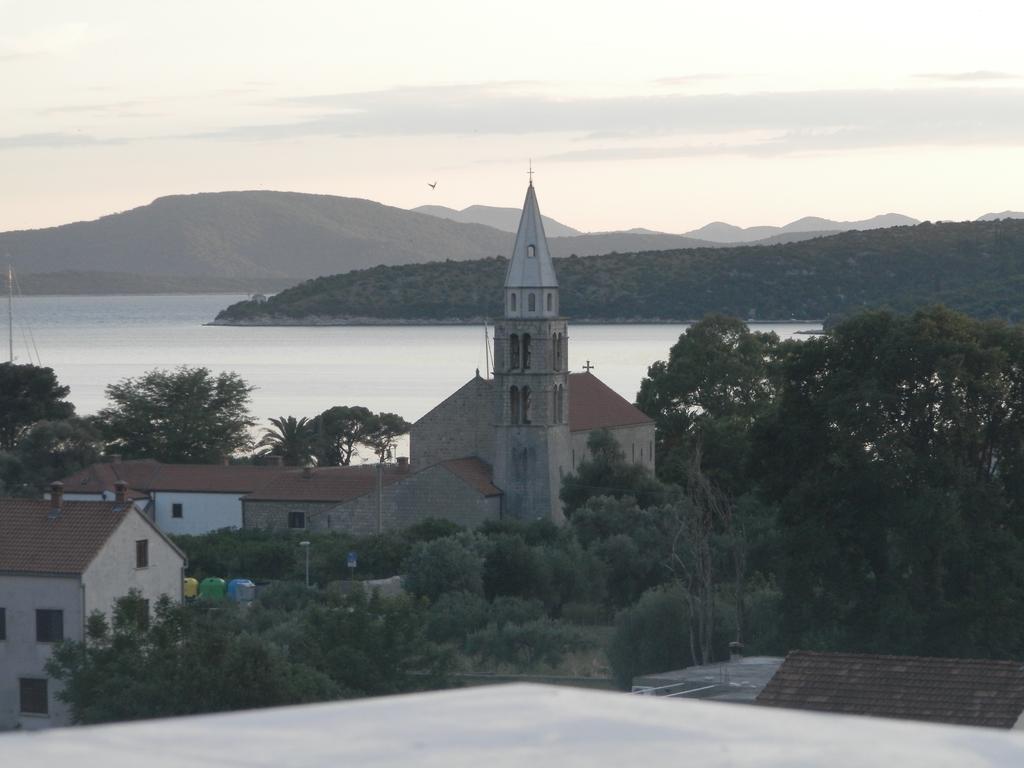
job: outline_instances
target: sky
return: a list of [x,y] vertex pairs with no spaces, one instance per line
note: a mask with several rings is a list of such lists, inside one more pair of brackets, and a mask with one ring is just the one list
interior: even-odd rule
[[0,1],[0,231],[57,225],[134,208],[163,195],[242,189],[272,189],[367,198],[406,209],[424,204],[520,206],[531,161],[543,213],[588,232],[639,227],[680,233],[718,219],[742,226],[785,223],[808,214],[849,221],[892,211],[924,219],[972,219],[988,211],[1024,210],[1024,5],[1014,1],[762,2],[665,2],[422,0],[147,2]]

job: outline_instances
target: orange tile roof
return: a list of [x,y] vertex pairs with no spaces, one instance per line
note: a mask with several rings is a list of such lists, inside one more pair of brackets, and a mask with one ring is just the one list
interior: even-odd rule
[[1002,728],[1012,728],[1024,710],[1024,666],[1020,662],[883,655],[794,651],[789,653],[781,666],[757,698],[756,704],[798,709]]
[[144,496],[153,491],[224,493],[249,493],[266,484],[269,479],[294,468],[256,465],[166,464],[150,459],[144,459],[94,464],[75,474],[63,479],[65,493],[96,493],[113,490],[116,481],[127,481],[131,493]]
[[502,491],[495,486],[492,481],[493,475],[492,467],[487,463],[475,457],[456,459],[441,462],[441,466],[445,467],[465,483],[484,496],[488,497],[501,495]]
[[0,499],[0,572],[77,575],[83,572],[132,508],[130,504],[94,501],[64,501],[58,515],[51,515],[52,505],[49,500],[25,499]]
[[584,373],[573,373],[569,375],[569,426],[571,432],[588,431],[597,429],[649,424],[654,421],[588,371]]
[[[307,477],[304,469],[290,468],[276,473],[263,485],[245,497],[245,501],[301,501],[344,502],[369,493],[377,487],[377,464],[343,467],[317,467]],[[382,482],[386,486],[411,475],[409,468],[400,468],[394,465],[386,465],[383,471]]]

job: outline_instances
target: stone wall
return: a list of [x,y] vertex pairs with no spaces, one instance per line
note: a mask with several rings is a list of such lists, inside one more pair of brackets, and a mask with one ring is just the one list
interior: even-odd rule
[[477,376],[425,415],[414,424],[410,433],[410,455],[413,468],[419,470],[447,460],[475,456],[492,465],[494,458],[493,395],[493,382]]
[[[616,439],[624,455],[627,462],[641,465],[647,469],[653,474],[655,470],[654,443],[656,426],[652,423],[611,428],[609,430]],[[587,444],[590,435],[590,431],[579,431],[571,433],[571,470],[575,471],[580,462],[590,456]]]
[[324,502],[276,501],[245,502],[245,527],[288,531],[288,512],[306,512],[307,529],[311,532],[337,531],[361,535],[376,534],[379,527],[384,530],[403,529],[428,518],[446,519],[468,528],[477,527],[487,520],[500,518],[501,512],[501,496],[487,497],[465,483],[441,464],[410,474],[400,481],[384,486],[382,500],[376,490],[345,502]]
[[243,528],[249,528],[278,531],[302,530],[289,528],[289,512],[300,512],[305,514],[307,527],[311,527],[314,519],[336,506],[336,502],[286,501],[250,501],[243,499]]

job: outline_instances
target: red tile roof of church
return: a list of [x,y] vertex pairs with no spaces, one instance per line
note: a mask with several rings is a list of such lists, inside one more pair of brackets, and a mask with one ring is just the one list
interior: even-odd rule
[[474,457],[468,457],[440,462],[443,466],[454,474],[465,483],[486,497],[502,495],[502,491],[495,486],[492,481],[493,475],[492,467],[486,462]]
[[654,423],[653,420],[589,372],[569,374],[569,423],[570,431],[575,432]]

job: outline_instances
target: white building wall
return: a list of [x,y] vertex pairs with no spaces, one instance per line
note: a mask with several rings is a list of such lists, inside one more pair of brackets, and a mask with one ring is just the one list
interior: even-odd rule
[[[184,558],[139,514],[132,513],[126,516],[82,576],[82,581],[85,587],[85,616],[97,610],[108,615],[117,599],[128,594],[131,589],[136,589],[153,607],[161,595],[166,594],[176,601],[181,601],[183,597]],[[136,568],[136,542],[144,539],[148,541],[148,567]]]
[[[155,491],[154,496],[154,521],[159,528],[166,533],[174,535],[189,534],[202,534],[221,529],[243,527],[241,493],[208,493]],[[176,502],[182,504],[182,518],[172,517],[173,506]]]
[[59,690],[52,679],[48,684],[49,715],[20,715],[19,710],[19,677],[47,678],[44,667],[51,653],[52,644],[36,642],[36,609],[57,609],[63,611],[63,633],[66,640],[82,640],[84,624],[82,585],[78,577],[57,577],[18,575],[0,575],[0,605],[6,612],[6,640],[0,640],[0,731],[16,728],[35,730],[70,723],[70,714],[67,706],[57,700],[56,695]]

